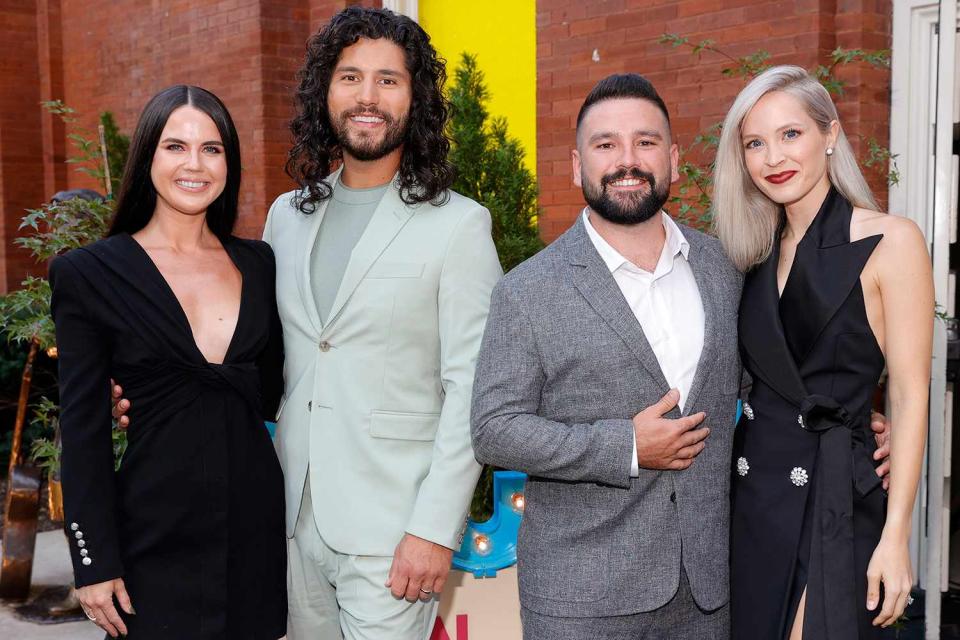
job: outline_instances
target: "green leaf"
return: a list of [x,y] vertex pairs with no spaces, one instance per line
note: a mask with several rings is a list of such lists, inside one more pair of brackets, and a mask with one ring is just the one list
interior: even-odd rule
[[689,43],[689,39],[685,37],[682,37],[676,34],[664,33],[659,38],[658,42],[662,44],[671,44],[674,48]]

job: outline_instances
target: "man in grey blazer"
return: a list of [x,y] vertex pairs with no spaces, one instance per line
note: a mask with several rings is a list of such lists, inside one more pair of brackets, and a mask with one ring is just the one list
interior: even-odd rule
[[[674,222],[662,209],[678,176],[678,149],[672,142],[668,111],[651,83],[637,74],[602,79],[586,98],[577,119],[577,148],[573,153],[573,176],[588,205],[574,225],[550,246],[509,273],[494,289],[475,379],[472,418],[473,442],[478,461],[529,473],[525,512],[518,543],[521,614],[525,640],[639,639],[722,640],[728,637],[728,497],[734,417],[741,379],[736,329],[742,278],[714,238]],[[876,413],[871,425],[878,439],[877,461],[889,456],[889,422]],[[876,467],[886,485],[889,460]]]
[[578,117],[574,178],[589,205],[572,228],[541,253],[510,272],[495,288],[476,375],[472,415],[473,442],[478,461],[527,472],[526,507],[518,544],[519,581],[524,635],[528,640],[579,640],[583,638],[722,639],[728,635],[728,495],[731,448],[740,374],[736,334],[741,278],[715,239],[672,221],[661,209],[677,176],[678,156],[664,104],[648,81],[635,74],[603,79],[587,97]]

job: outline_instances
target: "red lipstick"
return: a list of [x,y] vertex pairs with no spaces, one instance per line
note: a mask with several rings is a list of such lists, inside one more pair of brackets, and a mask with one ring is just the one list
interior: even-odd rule
[[797,171],[791,170],[765,176],[765,180],[774,184],[780,184],[784,183],[796,175]]

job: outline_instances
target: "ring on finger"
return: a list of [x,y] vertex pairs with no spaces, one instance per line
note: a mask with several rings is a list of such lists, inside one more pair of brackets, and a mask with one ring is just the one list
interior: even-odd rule
[[86,616],[90,621],[95,622],[97,621],[97,617],[89,610],[83,607],[83,611]]

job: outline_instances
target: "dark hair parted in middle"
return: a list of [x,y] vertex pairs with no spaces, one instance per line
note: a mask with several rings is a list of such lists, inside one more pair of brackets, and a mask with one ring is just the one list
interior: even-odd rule
[[206,213],[206,222],[211,231],[222,241],[227,241],[236,223],[241,175],[241,161],[239,140],[235,126],[225,105],[212,93],[199,87],[186,85],[175,85],[156,94],[147,104],[141,114],[132,139],[117,200],[116,210],[108,236],[124,232],[132,234],[144,228],[153,216],[158,195],[151,178],[153,159],[163,130],[171,113],[180,107],[189,105],[208,115],[216,125],[224,147],[227,169],[226,183],[223,191],[209,206]]
[[299,84],[296,94],[297,114],[290,126],[295,140],[284,169],[302,189],[297,205],[303,213],[312,213],[318,203],[330,197],[333,187],[324,180],[331,172],[333,163],[343,156],[329,113],[327,99],[332,74],[343,49],[356,43],[360,38],[377,39],[386,38],[404,50],[407,70],[412,81],[412,98],[398,177],[401,197],[407,205],[429,201],[443,205],[454,178],[454,169],[447,159],[450,144],[445,131],[449,107],[442,90],[446,77],[444,61],[439,58],[425,31],[411,19],[384,9],[372,9],[352,6],[335,15],[330,22],[308,41],[305,63],[298,74]]
[[599,81],[588,94],[578,114],[576,125],[578,130],[582,121],[590,107],[599,102],[612,99],[633,98],[646,100],[657,106],[663,114],[669,128],[670,118],[666,106],[651,82],[641,75],[633,73],[626,74],[613,74]]

